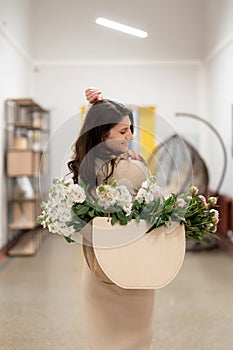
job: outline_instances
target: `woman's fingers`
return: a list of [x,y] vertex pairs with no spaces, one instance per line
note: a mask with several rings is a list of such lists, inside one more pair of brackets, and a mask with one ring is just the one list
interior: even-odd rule
[[132,150],[128,150],[128,154],[130,158],[131,157],[133,159],[137,160],[141,160],[142,158],[138,153]]
[[98,90],[100,89],[94,88],[87,88],[85,91],[86,98],[89,103],[93,103],[97,101],[102,99],[103,98],[102,95],[102,91]]
[[126,159],[130,158],[134,160],[138,160],[144,163],[145,165],[146,163],[146,162],[142,156],[136,152],[132,150],[128,150],[127,152],[123,153],[119,156],[117,157],[118,161],[117,163],[122,159],[128,160]]

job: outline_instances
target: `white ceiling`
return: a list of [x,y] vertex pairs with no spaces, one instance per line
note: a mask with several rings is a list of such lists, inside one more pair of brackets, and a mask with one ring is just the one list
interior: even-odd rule
[[[32,56],[34,60],[73,60],[77,61],[119,60],[189,60],[202,58],[204,53],[203,22],[203,0],[118,0],[114,1],[106,0],[32,0],[31,42]],[[149,34],[148,39],[140,39],[96,25],[94,21],[98,15],[146,30]]]

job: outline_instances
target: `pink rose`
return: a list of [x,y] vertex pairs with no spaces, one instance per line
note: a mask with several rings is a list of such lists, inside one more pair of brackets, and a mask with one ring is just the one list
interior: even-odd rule
[[177,205],[179,208],[183,208],[186,204],[186,201],[184,199],[180,198],[177,200]]
[[219,212],[217,210],[213,209],[211,209],[210,212],[215,214],[212,216],[212,218],[213,222],[217,224],[219,221]]
[[219,200],[215,197],[209,197],[208,202],[211,206],[213,206],[217,204],[217,200]]
[[207,226],[209,228],[209,232],[210,230],[213,234],[214,233],[217,231],[217,226],[216,225],[212,223],[208,223]]
[[210,224],[209,227],[211,232],[214,233],[217,231],[217,226],[216,226],[212,224]]
[[207,206],[206,198],[202,195],[197,196],[199,197],[204,205]]
[[199,190],[196,186],[192,186],[191,189],[191,190],[196,196],[198,194]]

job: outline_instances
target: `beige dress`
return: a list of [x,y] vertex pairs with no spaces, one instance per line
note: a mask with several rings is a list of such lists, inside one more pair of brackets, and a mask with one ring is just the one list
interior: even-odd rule
[[[151,345],[153,334],[153,321],[155,297],[155,290],[136,290],[120,288],[109,280],[100,267],[94,255],[93,248],[84,245],[84,253],[85,257],[82,282],[82,295],[84,310],[86,318],[91,350],[149,350]],[[114,177],[119,185],[124,183],[133,195],[140,188],[143,181],[148,177],[149,173],[148,169],[141,161],[130,160],[121,160],[114,171]],[[100,175],[97,182],[103,182]]]

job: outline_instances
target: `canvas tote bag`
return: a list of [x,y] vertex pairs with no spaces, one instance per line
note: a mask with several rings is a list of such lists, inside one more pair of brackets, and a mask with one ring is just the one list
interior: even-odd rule
[[185,254],[185,230],[184,226],[177,223],[157,228],[149,233],[146,233],[150,225],[145,221],[141,219],[139,223],[133,220],[126,225],[115,224],[111,225],[110,219],[103,217],[97,217],[93,219],[91,227],[92,228],[91,237],[93,249],[97,260],[100,266],[109,279],[121,288],[132,289],[156,289],[164,287],[173,280],[181,268]]

